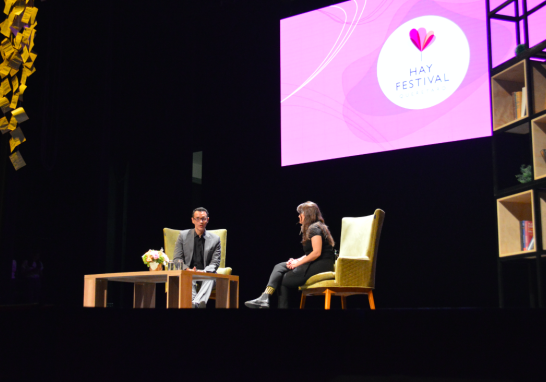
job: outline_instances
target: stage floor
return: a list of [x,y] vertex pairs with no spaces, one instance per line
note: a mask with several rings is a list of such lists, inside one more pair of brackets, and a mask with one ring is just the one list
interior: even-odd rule
[[546,310],[478,309],[346,310],[286,310],[167,310],[91,309],[48,306],[12,306],[0,308],[3,350],[10,350],[1,367],[2,381],[49,379],[67,381],[152,380],[172,378],[178,380],[327,381],[374,381],[546,381]]

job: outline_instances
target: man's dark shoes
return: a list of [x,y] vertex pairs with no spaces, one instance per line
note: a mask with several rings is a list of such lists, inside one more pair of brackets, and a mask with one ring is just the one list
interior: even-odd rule
[[269,294],[263,293],[259,298],[249,301],[245,302],[245,305],[250,308],[257,309],[268,309],[269,307]]

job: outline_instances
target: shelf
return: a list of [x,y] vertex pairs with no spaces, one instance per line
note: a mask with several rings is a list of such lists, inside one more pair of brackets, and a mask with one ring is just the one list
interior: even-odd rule
[[538,113],[546,109],[546,63],[542,62],[534,61],[530,61],[532,69],[533,87],[533,99],[534,113]]
[[505,197],[497,200],[498,226],[499,248],[499,257],[504,257],[533,253],[537,250],[525,251],[521,251],[521,221],[528,220],[533,221],[533,232],[535,232],[535,227],[533,191],[531,190],[525,192]]
[[504,133],[517,134],[525,134],[529,133],[529,117],[525,117],[513,121],[504,125],[493,131],[493,135],[506,134]]
[[546,159],[542,157],[541,150],[546,150],[546,115],[542,116],[531,121],[532,140],[533,162],[534,175],[534,179],[540,179],[546,177]]
[[526,183],[517,185],[517,186],[507,188],[495,191],[495,198],[501,198],[526,191],[533,190],[546,191],[546,178],[541,179],[536,180]]
[[[519,260],[523,261],[536,260],[537,255],[536,252],[522,252],[524,253],[503,257],[499,257],[499,260],[503,262],[506,261],[515,261]],[[541,260],[542,260],[546,259],[546,254],[541,254],[540,256]]]
[[[507,1],[501,0],[494,4],[487,2],[488,42],[492,128],[493,167],[494,171],[494,192],[497,203],[499,305],[504,308],[503,268],[500,263],[526,262],[529,266],[529,295],[531,307],[544,307],[542,274],[539,270],[546,257],[546,160],[541,154],[541,150],[546,150],[546,42],[543,30],[546,0],[537,0],[532,4],[521,0]],[[533,230],[535,245],[531,251],[522,251],[522,221],[531,221],[526,226]],[[520,174],[521,165],[532,165],[533,175],[531,181],[521,184],[514,175]],[[502,57],[493,48],[501,46],[513,53],[515,44],[519,47],[517,55],[508,54]],[[500,23],[516,32],[506,36],[496,27]],[[537,271],[534,279],[532,271],[533,265]]]
[[505,126],[524,118],[527,116],[527,107],[525,115],[517,117],[514,103],[514,99],[513,94],[517,92],[522,92],[524,87],[527,88],[526,69],[526,61],[523,60],[492,77],[491,81],[492,97],[493,119],[493,130],[497,130],[501,129]]
[[544,51],[546,47],[546,40],[539,44],[538,44],[531,48],[526,50],[521,54],[506,61],[496,66],[491,68],[491,75],[493,76],[520,62],[525,59],[532,58],[543,58]]
[[495,166],[497,170],[496,185],[497,189],[505,189],[515,187],[521,185],[517,180],[516,175],[520,174],[522,165],[532,165],[531,144],[530,123],[526,122],[504,130],[500,133],[494,135],[494,156]]

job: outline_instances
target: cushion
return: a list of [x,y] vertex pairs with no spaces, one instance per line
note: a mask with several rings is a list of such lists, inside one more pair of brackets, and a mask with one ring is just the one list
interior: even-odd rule
[[347,258],[359,258],[368,257],[368,253],[373,235],[373,226],[375,218],[375,215],[355,218],[342,218],[342,226],[340,250],[340,256]]
[[331,279],[327,280],[325,280],[319,281],[313,284],[308,285],[306,284],[303,286],[299,287],[299,290],[304,290],[316,288],[325,288],[338,287],[340,286],[335,280]]
[[309,278],[304,285],[304,286],[308,286],[324,280],[331,280],[335,279],[335,273],[333,272],[324,272],[315,275]]

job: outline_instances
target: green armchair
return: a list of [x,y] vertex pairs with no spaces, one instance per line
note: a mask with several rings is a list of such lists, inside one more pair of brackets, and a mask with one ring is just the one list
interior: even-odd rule
[[316,295],[325,295],[325,309],[330,309],[331,295],[341,295],[342,309],[346,309],[347,305],[346,298],[351,295],[360,294],[367,294],[371,310],[376,309],[373,297],[373,290],[375,286],[375,275],[378,245],[385,214],[381,209],[376,209],[373,215],[355,218],[343,218],[340,249],[340,255],[335,265],[334,271],[317,274],[308,279],[304,285],[299,288],[302,292],[300,309],[304,309],[306,297]]
[[[227,233],[227,229],[220,229],[216,230],[206,230],[220,237],[221,245],[221,259],[219,267],[217,271],[218,274],[231,275],[233,269],[229,267],[225,267]],[[173,258],[174,248],[177,240],[180,233],[180,230],[165,228],[163,229],[164,235],[164,245],[166,255],[172,260]],[[215,299],[216,291],[214,288],[210,298],[211,299]]]

